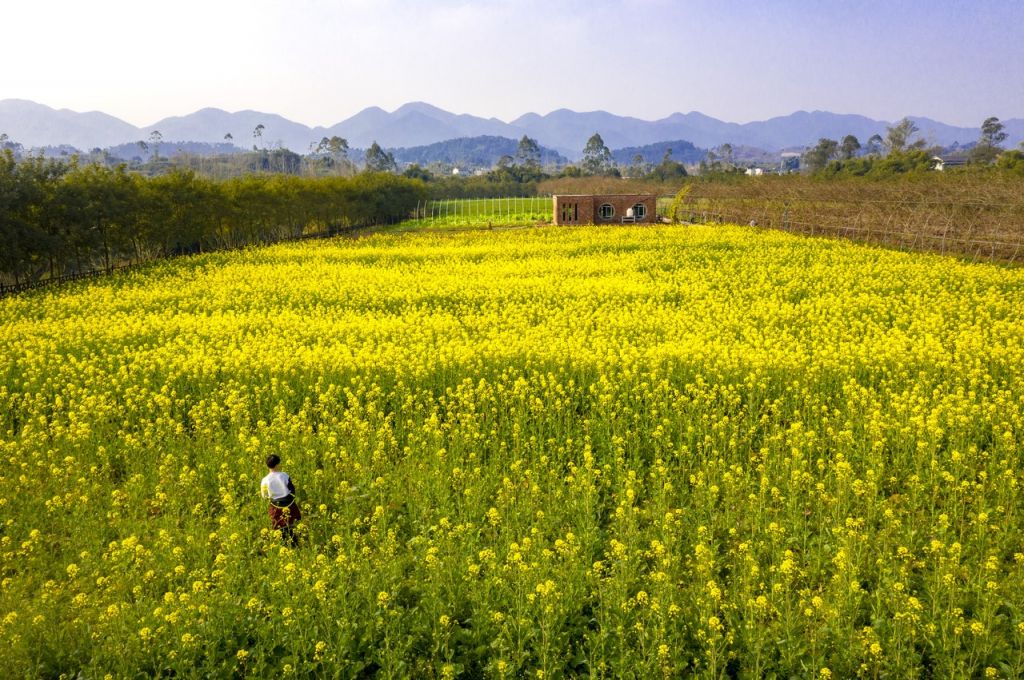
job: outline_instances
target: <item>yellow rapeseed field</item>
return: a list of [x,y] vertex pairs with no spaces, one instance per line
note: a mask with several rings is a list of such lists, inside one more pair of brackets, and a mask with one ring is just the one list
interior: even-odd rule
[[[1024,436],[1024,271],[733,227],[562,228],[390,236],[285,245],[164,262],[128,275],[0,300],[0,668],[7,677],[287,676],[474,677],[1020,677],[1024,672],[1024,520],[1020,498]],[[257,489],[269,454],[278,453],[297,485],[304,516],[295,550],[273,532]]]

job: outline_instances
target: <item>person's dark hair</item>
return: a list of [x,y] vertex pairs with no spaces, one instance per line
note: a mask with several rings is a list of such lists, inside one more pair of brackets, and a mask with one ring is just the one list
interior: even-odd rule
[[271,454],[266,460],[267,467],[272,469],[277,467],[280,462],[280,457],[275,454]]

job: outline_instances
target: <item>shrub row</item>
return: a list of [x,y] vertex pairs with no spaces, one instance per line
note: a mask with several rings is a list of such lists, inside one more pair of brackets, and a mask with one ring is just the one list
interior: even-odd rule
[[31,158],[17,162],[8,151],[0,158],[0,280],[12,283],[71,274],[189,252],[233,247],[297,237],[312,233],[328,233],[349,227],[397,221],[406,218],[426,192],[421,181],[381,174],[365,174],[350,178],[333,177],[305,178],[283,175],[252,175],[216,182],[184,169],[151,178],[129,173],[125,167],[112,168]]

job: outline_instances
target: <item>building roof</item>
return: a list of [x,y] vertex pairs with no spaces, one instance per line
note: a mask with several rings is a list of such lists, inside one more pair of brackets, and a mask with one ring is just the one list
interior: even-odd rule
[[554,197],[577,198],[602,197],[655,197],[656,195],[652,193],[591,193],[587,194],[555,194]]

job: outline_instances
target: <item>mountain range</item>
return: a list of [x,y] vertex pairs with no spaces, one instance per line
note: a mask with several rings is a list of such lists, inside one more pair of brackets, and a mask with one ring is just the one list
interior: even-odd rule
[[[394,148],[392,152],[395,160],[399,166],[415,164],[425,166],[436,163],[468,169],[485,169],[493,167],[502,156],[514,156],[518,148],[517,140],[501,136],[482,135],[471,137],[461,137],[426,145]],[[545,166],[552,165],[561,166],[567,163],[566,158],[552,150],[540,145],[540,163]],[[350,156],[360,158],[359,150],[355,149]]]
[[[282,146],[304,154],[323,137],[343,136],[352,147],[368,147],[375,141],[387,148],[423,146],[455,138],[493,136],[517,139],[524,134],[571,159],[578,158],[589,136],[598,131],[609,148],[640,147],[670,140],[686,140],[698,147],[711,148],[727,143],[775,151],[813,146],[822,136],[838,140],[851,133],[863,143],[873,134],[883,135],[892,121],[875,120],[861,115],[798,111],[789,115],[743,124],[725,122],[697,112],[677,113],[652,121],[600,111],[582,112],[561,109],[542,115],[530,112],[509,122],[465,114],[455,114],[423,102],[408,103],[391,112],[372,106],[330,127],[310,127],[275,114],[248,110],[231,113],[217,108],[205,108],[187,115],[166,118],[142,129],[101,111],[80,113],[64,109],[57,110],[28,100],[0,99],[0,132],[26,147],[69,145],[82,149],[105,148],[149,139],[153,131],[159,131],[165,143],[200,142],[211,144],[231,143],[241,148]],[[946,147],[978,141],[979,128],[959,127],[922,117],[911,117],[928,143]],[[1024,118],[1004,120],[1008,148],[1024,142]],[[259,136],[254,132],[262,124]]]

